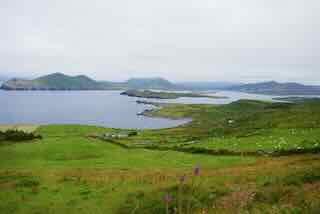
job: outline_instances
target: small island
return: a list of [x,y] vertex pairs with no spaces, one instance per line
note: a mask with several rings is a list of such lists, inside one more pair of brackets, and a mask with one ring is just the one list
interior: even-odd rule
[[220,96],[215,96],[202,94],[194,93],[186,93],[166,92],[160,91],[162,92],[157,91],[145,90],[129,90],[122,92],[121,95],[126,95],[132,97],[146,98],[163,99],[175,99],[183,97],[202,98],[208,98],[221,99],[225,99],[228,97]]

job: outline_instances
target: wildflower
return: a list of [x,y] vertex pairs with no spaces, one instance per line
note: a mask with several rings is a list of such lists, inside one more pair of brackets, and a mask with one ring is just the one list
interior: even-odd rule
[[179,178],[180,182],[181,183],[185,183],[187,179],[186,175],[184,175]]
[[200,167],[198,166],[197,165],[194,169],[193,174],[194,172],[194,176],[199,176],[200,174]]
[[166,205],[166,214],[169,214],[169,203],[173,200],[172,196],[168,193],[165,195],[164,195],[163,199]]
[[166,203],[170,203],[172,200],[172,196],[168,193],[164,195],[163,199]]

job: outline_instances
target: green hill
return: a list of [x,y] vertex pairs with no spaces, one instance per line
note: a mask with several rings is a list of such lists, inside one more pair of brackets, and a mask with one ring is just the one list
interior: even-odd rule
[[15,78],[5,82],[1,88],[8,90],[89,90],[104,89],[105,85],[100,83],[85,76],[73,76],[75,77],[65,75],[61,73],[56,73],[44,76],[32,80],[28,80],[20,79]]
[[85,89],[83,90],[90,89],[95,89],[100,88],[99,84],[95,81],[91,79],[86,76],[78,76],[72,77],[59,73],[49,75],[45,76],[35,79],[33,82],[37,83],[40,85],[49,89],[63,89],[67,90],[78,89]]

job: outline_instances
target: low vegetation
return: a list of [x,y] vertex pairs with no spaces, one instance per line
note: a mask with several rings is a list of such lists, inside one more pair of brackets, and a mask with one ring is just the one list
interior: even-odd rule
[[[0,145],[0,207],[1,213],[112,213],[124,214],[129,213],[149,214],[158,213],[182,214],[213,213],[231,214],[242,213],[320,213],[320,158],[319,154],[320,126],[320,101],[314,100],[296,103],[275,103],[243,100],[231,104],[219,106],[207,105],[190,105],[170,104],[147,114],[151,116],[161,116],[173,118],[192,118],[192,122],[175,128],[156,130],[123,130],[81,125],[58,125],[40,126],[33,134],[42,136],[42,139],[35,139],[30,143],[8,144]],[[117,137],[107,140],[100,138],[109,134],[128,134],[124,137]],[[199,153],[189,151],[198,149],[200,151],[211,151]]]
[[14,129],[10,129],[5,131],[0,131],[0,143],[12,142],[16,142],[29,141],[36,139],[40,139],[43,138],[39,135],[35,134],[31,132],[26,132],[22,130]]

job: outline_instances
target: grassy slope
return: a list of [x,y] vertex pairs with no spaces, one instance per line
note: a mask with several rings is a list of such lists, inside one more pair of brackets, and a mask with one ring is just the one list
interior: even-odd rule
[[[150,116],[160,116],[172,118],[179,118],[190,117],[194,120],[186,125],[174,128],[152,131],[146,131],[128,141],[124,140],[120,142],[130,146],[138,145],[142,142],[147,142],[159,146],[174,146],[187,143],[193,141],[198,143],[192,145],[192,147],[208,148],[213,149],[226,149],[234,151],[241,151],[272,150],[302,148],[312,148],[320,146],[320,102],[314,101],[296,104],[284,104],[253,101],[241,101],[227,105],[218,106],[208,105],[187,105],[173,104],[159,110],[152,112],[146,112]],[[231,124],[227,121],[233,120]]]
[[[320,207],[320,158],[318,154],[309,154],[275,158],[267,157],[216,156],[196,155],[173,151],[153,151],[140,148],[126,149],[110,143],[88,138],[88,135],[105,133],[118,130],[87,126],[63,126],[42,126],[36,130],[43,138],[32,143],[4,145],[0,146],[0,213],[165,213],[162,197],[168,191],[174,195],[178,177],[184,174],[188,174],[188,181],[184,186],[189,187],[192,183],[191,169],[196,164],[201,166],[200,191],[192,195],[196,195],[193,213],[200,213],[200,209],[206,209],[210,213],[240,213],[248,210],[252,213],[319,213]],[[242,101],[230,105],[222,106],[198,105],[170,105],[153,114],[171,117],[193,117],[193,122],[187,125],[170,129],[141,131],[137,136],[119,142],[132,146],[142,141],[149,141],[161,145],[173,145],[196,138],[199,147],[236,149],[241,150],[271,149],[283,138],[289,143],[282,146],[294,146],[307,140],[314,143],[319,141],[320,102],[310,102],[294,105],[282,105],[251,101]],[[226,122],[230,119],[234,120],[233,125]]]
[[[99,168],[120,169],[136,169],[145,168],[152,169],[153,167],[162,168],[190,168],[198,163],[205,167],[224,167],[230,165],[245,163],[250,162],[254,162],[254,158],[242,159],[239,157],[230,157],[210,158],[200,155],[195,155],[187,154],[171,151],[151,151],[140,149],[128,150],[109,143],[101,143],[101,141],[90,139],[86,137],[86,133],[99,132],[103,129],[95,130],[94,127],[88,127],[88,130],[79,126],[80,130],[75,126],[47,126],[39,129],[38,131],[45,139],[37,141],[33,144],[16,144],[2,147],[0,152],[1,158],[0,168],[32,168],[75,168]],[[63,129],[63,133],[58,131]]]

